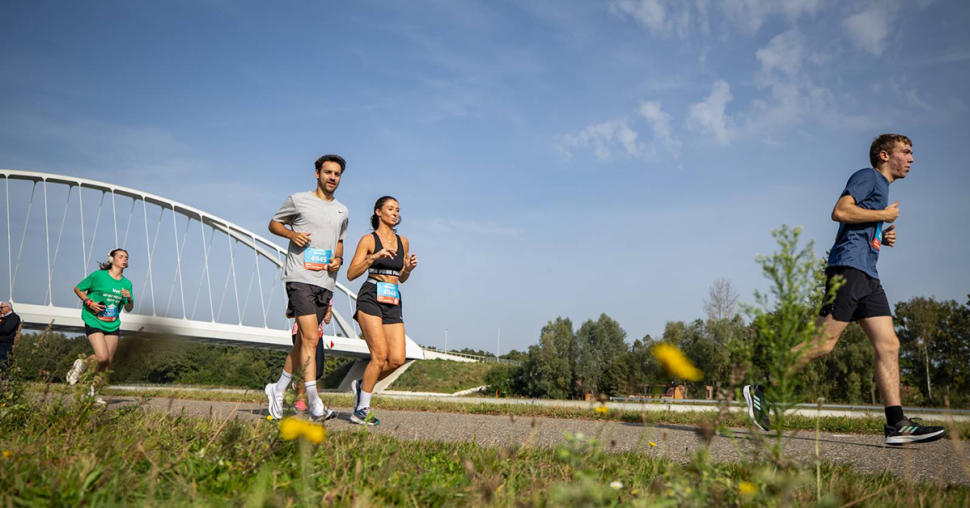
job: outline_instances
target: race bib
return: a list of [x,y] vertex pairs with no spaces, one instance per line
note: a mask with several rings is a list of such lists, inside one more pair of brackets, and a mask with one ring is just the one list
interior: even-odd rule
[[107,322],[112,322],[118,320],[119,311],[119,307],[115,304],[106,304],[106,308],[95,316],[100,320]]
[[400,296],[398,286],[397,284],[378,282],[377,285],[377,302],[393,305],[398,305],[400,301]]
[[331,261],[332,254],[332,250],[329,250],[307,247],[304,252],[304,268],[313,271],[318,271],[325,270]]
[[882,228],[882,222],[878,222],[876,227],[875,236],[870,245],[877,250],[881,250],[881,239],[883,231]]

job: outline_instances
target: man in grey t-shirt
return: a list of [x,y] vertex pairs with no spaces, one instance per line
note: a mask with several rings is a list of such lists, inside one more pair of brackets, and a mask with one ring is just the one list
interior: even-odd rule
[[270,233],[289,239],[287,255],[283,270],[283,277],[289,302],[289,309],[296,318],[300,332],[287,359],[279,382],[266,385],[265,392],[269,400],[269,413],[275,419],[282,419],[282,406],[285,389],[291,382],[295,366],[302,366],[310,414],[315,419],[330,419],[336,414],[323,405],[316,387],[316,369],[323,369],[323,365],[316,365],[315,354],[319,340],[318,325],[331,311],[330,306],[337,275],[343,260],[343,241],[348,227],[348,209],[333,197],[347,163],[338,155],[326,155],[315,161],[316,190],[298,193],[288,197],[269,223]]

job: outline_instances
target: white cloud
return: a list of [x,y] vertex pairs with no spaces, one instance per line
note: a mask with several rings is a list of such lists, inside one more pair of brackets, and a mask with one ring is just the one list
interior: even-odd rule
[[800,72],[806,53],[804,36],[796,29],[792,29],[776,36],[770,40],[767,46],[756,51],[755,56],[761,64],[761,71],[755,78],[761,86],[771,85],[779,79],[778,73],[791,80]]
[[590,125],[575,135],[564,135],[560,141],[559,148],[567,157],[571,157],[574,150],[590,148],[597,159],[604,161],[611,160],[618,154],[627,158],[639,158],[644,156],[647,152],[643,145],[637,141],[638,133],[629,126],[626,119],[613,119],[601,123]]
[[690,23],[690,4],[686,2],[671,2],[667,0],[612,0],[609,5],[610,10],[615,13],[629,16],[655,34],[662,36],[667,36],[674,32],[683,39],[687,34]]
[[659,101],[643,101],[640,106],[638,113],[649,122],[654,135],[654,138],[662,142],[668,151],[675,159],[679,159],[681,146],[679,141],[673,135],[671,125],[671,115],[663,111]]
[[842,26],[849,40],[858,48],[874,55],[880,55],[885,48],[885,41],[890,31],[891,25],[897,16],[895,8],[884,6],[871,8],[843,19]]
[[733,100],[728,83],[722,80],[718,80],[712,86],[712,92],[704,101],[691,105],[689,109],[689,115],[688,126],[692,129],[697,129],[710,132],[716,137],[719,143],[726,144],[736,136],[733,124],[733,118],[726,114],[726,106]]

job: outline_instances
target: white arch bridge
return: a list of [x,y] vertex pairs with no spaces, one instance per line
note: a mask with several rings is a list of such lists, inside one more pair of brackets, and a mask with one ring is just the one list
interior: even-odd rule
[[[4,219],[6,269],[2,275],[10,300],[28,328],[43,328],[52,322],[55,331],[82,332],[80,303],[72,289],[104,260],[110,250],[119,246],[129,251],[129,267],[124,274],[133,282],[135,309],[122,317],[122,335],[177,336],[188,340],[287,350],[291,345],[292,320],[285,318],[286,297],[281,275],[286,249],[229,221],[178,202],[141,191],[87,179],[38,172],[1,169]],[[352,316],[357,295],[338,282],[333,303],[333,319],[323,332],[328,354],[365,360],[370,356]],[[426,358],[421,348],[408,336],[405,356],[410,360]],[[361,361],[351,373],[364,366]]]

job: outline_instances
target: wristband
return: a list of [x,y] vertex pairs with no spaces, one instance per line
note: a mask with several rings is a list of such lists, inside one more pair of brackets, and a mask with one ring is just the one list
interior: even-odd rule
[[93,300],[89,298],[86,298],[84,301],[85,306],[90,307],[90,306],[93,302]]
[[340,259],[342,262],[343,258],[342,256],[341,256],[333,256],[332,259]]

